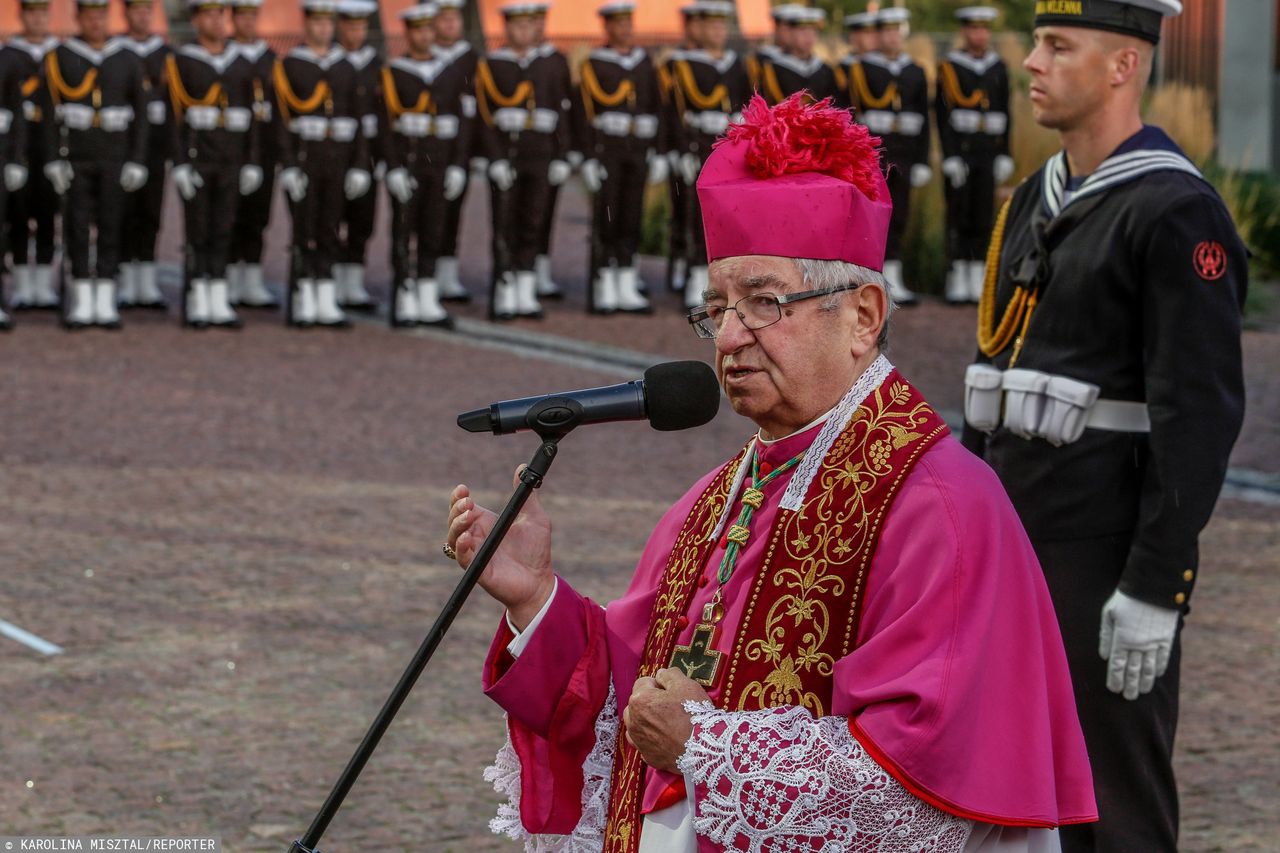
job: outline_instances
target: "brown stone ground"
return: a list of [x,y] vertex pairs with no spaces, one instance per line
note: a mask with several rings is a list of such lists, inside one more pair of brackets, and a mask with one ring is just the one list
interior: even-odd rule
[[[136,315],[123,333],[63,334],[45,317],[30,317],[0,343],[0,617],[65,647],[65,655],[45,658],[0,637],[0,833],[218,834],[235,851],[283,851],[302,833],[450,591],[458,571],[438,553],[447,491],[457,481],[469,480],[491,505],[504,500],[512,469],[534,449],[529,438],[465,435],[452,424],[457,412],[504,397],[617,381],[613,375],[364,326],[344,333],[296,333],[257,317],[243,333],[183,332],[170,319]],[[1280,794],[1279,528],[1275,506],[1223,501],[1203,540],[1203,572],[1187,633],[1179,763],[1184,805],[1184,850],[1275,850]],[[328,851],[499,851],[516,849],[484,829],[497,797],[479,776],[501,739],[501,715],[478,691],[478,670],[499,612],[480,592],[457,622],[324,839]],[[637,424],[582,430],[566,441],[543,495],[556,523],[557,568],[587,594],[605,600],[619,592],[651,526],[667,504],[746,436],[747,425],[725,410],[711,426],[664,436]],[[928,306],[898,315],[894,358],[944,407],[970,345],[971,311]],[[571,307],[556,311],[542,327],[672,356],[700,353],[672,305],[657,317],[583,321]],[[1280,361],[1274,336],[1247,339],[1250,362],[1253,448],[1237,463],[1277,471],[1274,437],[1262,423],[1280,408],[1269,375]],[[481,261],[468,255],[467,268],[477,278]],[[573,245],[572,225],[558,240]]]

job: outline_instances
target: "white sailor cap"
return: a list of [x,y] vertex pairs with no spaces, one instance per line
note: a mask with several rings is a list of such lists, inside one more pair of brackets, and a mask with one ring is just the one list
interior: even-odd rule
[[435,18],[438,10],[437,3],[421,3],[403,9],[399,14],[399,19],[409,25],[428,23]]
[[202,11],[213,10],[222,10],[226,8],[227,4],[226,0],[187,0],[187,5],[190,12],[194,14]]
[[733,17],[735,9],[732,0],[699,0],[693,4],[694,14],[704,17],[719,18],[728,18]]
[[631,15],[634,13],[636,4],[630,0],[610,0],[597,8],[597,12],[600,17],[607,18],[616,16]]
[[986,6],[968,6],[956,10],[955,17],[960,21],[967,24],[991,23],[996,19],[998,12],[997,8]]
[[228,0],[227,5],[234,10],[235,9],[247,8],[260,9],[263,4],[263,0]]
[[309,16],[332,16],[336,14],[338,5],[337,0],[303,0],[301,5],[304,15]]
[[465,0],[438,0],[433,4],[437,7],[437,11],[441,11],[447,9],[461,10],[465,4]]
[[821,26],[825,24],[827,16],[825,10],[819,7],[810,7],[802,6],[795,22],[800,25],[812,25]]
[[877,12],[875,18],[877,26],[895,25],[899,25],[908,23],[910,19],[910,12],[907,8],[891,6],[883,8]]
[[545,12],[545,4],[523,0],[512,0],[514,1],[505,3],[498,9],[505,19],[520,17],[526,17],[539,15]]
[[868,29],[874,27],[876,22],[876,13],[872,12],[862,12],[848,15],[844,17],[843,22],[845,28],[853,30],[860,29]]
[[790,24],[796,23],[803,12],[804,7],[797,3],[785,3],[771,8],[771,16],[775,22],[781,22]]
[[340,17],[352,19],[362,19],[370,17],[378,12],[378,4],[372,0],[339,0],[337,7],[337,13]]
[[76,4],[78,8],[102,8],[109,5],[109,0],[76,0]]
[[1181,14],[1183,6],[1179,0],[1062,0],[1036,0],[1033,27],[1057,25],[1096,29],[1134,36],[1158,44],[1163,18]]

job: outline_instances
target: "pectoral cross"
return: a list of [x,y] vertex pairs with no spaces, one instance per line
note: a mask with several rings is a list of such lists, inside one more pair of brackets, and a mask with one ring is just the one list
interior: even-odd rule
[[704,609],[703,621],[696,625],[693,635],[688,645],[677,645],[673,652],[670,665],[681,670],[692,680],[706,688],[712,687],[715,683],[721,661],[725,654],[710,647],[718,628],[716,624],[718,619],[713,620],[716,610],[714,604],[708,604]]

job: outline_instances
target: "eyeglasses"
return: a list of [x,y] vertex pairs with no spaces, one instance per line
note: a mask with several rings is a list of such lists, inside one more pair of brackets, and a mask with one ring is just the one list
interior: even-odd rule
[[835,288],[805,291],[778,296],[771,293],[759,293],[746,296],[730,306],[706,305],[690,311],[687,317],[698,337],[704,339],[715,339],[727,314],[731,311],[736,314],[748,330],[755,331],[777,323],[782,319],[781,306],[814,298],[857,289],[861,283],[849,283]]

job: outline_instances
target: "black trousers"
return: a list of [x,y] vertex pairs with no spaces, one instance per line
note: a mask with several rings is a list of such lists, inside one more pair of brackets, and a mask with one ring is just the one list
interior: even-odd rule
[[690,196],[695,195],[694,188],[685,184],[682,178],[675,174],[679,170],[673,168],[673,173],[668,180],[669,197],[671,207],[670,211],[668,237],[668,256],[673,259],[686,259],[688,254],[690,209]]
[[55,244],[55,218],[59,208],[59,199],[51,184],[43,172],[45,160],[30,161],[28,182],[22,189],[9,195],[6,216],[9,228],[8,248],[14,265],[26,265],[29,261],[29,242],[33,232],[35,239],[35,264],[45,265],[52,264]]
[[234,164],[218,165],[195,164],[195,170],[204,182],[193,199],[184,202],[186,251],[190,253],[189,270],[193,278],[225,279],[234,216],[239,194],[239,166]]
[[1178,710],[1180,634],[1175,641],[1166,674],[1158,678],[1152,691],[1132,701],[1106,689],[1106,663],[1098,653],[1101,609],[1115,589],[1129,551],[1131,533],[1078,541],[1032,542],[1045,573],[1062,632],[1079,713],[1093,773],[1100,822],[1061,829],[1063,853],[1176,853],[1179,809],[1172,757]]
[[592,269],[608,265],[631,266],[638,251],[643,216],[644,196],[647,179],[647,164],[645,154],[602,155],[599,160],[608,175],[593,200],[592,245]]
[[123,228],[121,254],[122,261],[155,262],[156,245],[161,223],[166,173],[165,159],[151,159],[145,164],[148,170],[148,179],[141,188],[125,196],[124,218],[129,227]]
[[443,226],[441,249],[441,257],[452,257],[457,255],[457,244],[463,205],[469,188],[470,180],[470,175],[468,170],[468,178],[463,190],[459,197],[446,203]]
[[408,203],[402,204],[392,197],[392,266],[395,284],[399,286],[404,280],[434,277],[437,258],[441,256],[444,234],[446,201],[443,196],[443,168],[423,168],[410,171],[417,182],[417,189]]
[[543,219],[539,241],[537,255],[549,255],[551,251],[552,234],[555,221],[555,213],[561,187],[548,185],[549,191],[546,215]]
[[[121,233],[124,220],[122,214],[127,195],[119,184],[123,163],[116,161],[72,161],[73,176],[67,195],[64,226],[66,250],[71,262],[72,276],[76,279],[100,278],[107,279],[116,277],[121,257]],[[90,265],[90,243],[96,248],[95,265]]]
[[293,246],[298,265],[296,271],[297,278],[332,279],[332,268],[339,249],[339,223],[345,200],[343,185],[346,170],[344,150],[342,157],[330,155],[310,156],[301,167],[308,179],[307,193],[301,202],[291,204]]
[[969,170],[966,183],[956,190],[944,179],[944,191],[946,206],[946,248],[948,260],[985,260],[994,220],[994,201],[995,185],[993,165],[994,156],[964,158]]
[[910,171],[911,163],[897,163],[889,161],[884,174],[893,205],[887,238],[885,256],[885,260],[901,260],[903,239],[909,222],[911,194]]
[[265,231],[269,223],[275,188],[275,164],[265,164],[264,169],[263,183],[255,192],[247,196],[238,196],[229,251],[229,261],[233,263],[261,263]]
[[533,269],[536,257],[542,252],[542,242],[547,220],[551,215],[552,188],[547,178],[550,157],[523,157],[515,161],[516,179],[510,190],[502,191],[491,181],[491,206],[493,229],[492,248],[495,280],[506,272]]
[[374,230],[378,188],[378,183],[374,181],[365,195],[354,200],[345,200],[342,216],[342,242],[337,255],[337,263],[364,265],[366,248]]

